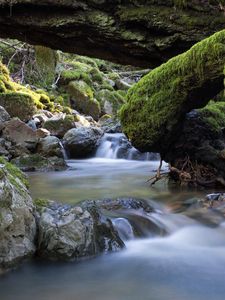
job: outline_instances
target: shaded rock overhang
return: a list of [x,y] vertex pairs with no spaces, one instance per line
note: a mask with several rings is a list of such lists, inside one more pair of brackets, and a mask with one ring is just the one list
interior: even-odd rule
[[85,1],[63,0],[0,0],[0,38],[14,38],[35,45],[44,45],[54,49],[59,49],[63,51],[100,58],[124,64],[128,64],[141,67],[156,67],[170,58],[188,49],[194,44],[200,40],[223,28],[225,19],[224,13],[217,1],[191,0],[183,8],[176,4],[183,1],[171,0],[166,1],[142,0],[90,0]]

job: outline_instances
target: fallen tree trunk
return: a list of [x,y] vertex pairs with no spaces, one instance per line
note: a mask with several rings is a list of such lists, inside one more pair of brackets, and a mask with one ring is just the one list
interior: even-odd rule
[[80,1],[64,0],[0,0],[0,36],[4,38],[15,38],[36,45],[44,45],[54,49],[60,49],[64,51],[106,59],[116,62],[150,68],[155,67],[166,61],[170,58],[190,48],[193,44],[223,28],[225,19],[223,10],[216,1],[205,1],[201,0],[183,1],[172,0],[164,1],[154,1],[150,0],[144,1],[126,0],[103,0],[99,1],[93,0]]
[[[225,29],[197,44],[185,53],[175,57],[152,71],[131,88],[128,93],[128,101],[122,108],[120,115],[123,129],[135,147],[142,151],[160,152],[162,158],[171,164],[173,178],[190,184],[213,185],[220,184],[225,185],[225,102],[211,103],[203,107],[224,88],[225,42]],[[197,111],[192,109],[203,108]]]
[[225,56],[225,29],[206,39],[192,47],[189,51],[173,58],[166,63],[155,69],[145,76],[128,91],[127,102],[122,108],[121,113],[121,119],[124,131],[128,136],[135,147],[142,151],[150,151],[159,152],[164,155],[177,138],[177,134],[179,134],[185,115],[194,108],[199,108],[205,106],[209,100],[218,94],[223,88]]

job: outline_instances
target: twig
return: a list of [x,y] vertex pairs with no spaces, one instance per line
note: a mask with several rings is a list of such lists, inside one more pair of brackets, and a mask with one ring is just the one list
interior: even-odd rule
[[148,178],[147,182],[151,182],[151,186],[155,184],[156,182],[160,180],[168,174],[168,172],[162,173],[161,174],[162,162],[162,158],[160,158],[160,163],[158,168],[157,171],[156,175],[155,175],[149,179]]

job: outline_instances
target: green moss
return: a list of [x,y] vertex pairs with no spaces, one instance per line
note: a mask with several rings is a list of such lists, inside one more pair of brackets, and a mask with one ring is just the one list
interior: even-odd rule
[[72,109],[71,108],[67,106],[63,106],[63,108],[62,112],[68,114],[72,115],[70,114],[72,114]]
[[36,198],[35,200],[34,198],[34,203],[36,207],[40,208],[41,207],[47,207],[49,203],[49,200],[41,198]]
[[124,97],[120,95],[117,91],[102,90],[96,94],[96,97],[101,104],[102,110],[104,113],[104,108],[106,101],[110,103],[112,106],[112,114],[116,115],[119,109],[125,102],[125,101]]
[[107,74],[108,79],[115,81],[118,79],[120,79],[120,77],[117,73],[113,72],[111,72]]
[[173,58],[166,63],[155,69],[145,76],[128,91],[127,102],[121,109],[120,116],[124,132],[127,134],[136,147],[144,151],[160,151],[163,144],[168,142],[174,133],[173,131],[182,120],[186,112],[194,108],[198,108],[204,106],[210,99],[211,95],[203,91],[207,90],[207,83],[216,81],[223,76],[223,68],[225,61],[225,29],[206,39],[192,47],[189,51]]
[[173,0],[175,6],[180,8],[184,8],[187,7],[188,3],[188,1],[186,0]]
[[46,109],[53,110],[53,104],[50,100],[46,92],[44,91],[37,90],[37,92],[32,91],[30,88],[21,85],[14,82],[10,79],[8,70],[4,65],[0,63],[0,105],[4,106],[9,113],[13,117],[18,117],[25,121],[32,116],[36,112],[36,108],[41,109]]
[[19,117],[21,120],[26,121],[30,119],[35,112],[36,110],[36,106],[35,106],[33,97],[29,94],[20,92],[10,92],[6,93],[1,93],[0,96],[0,105],[4,107],[10,115],[12,117]]
[[65,85],[72,81],[81,80],[85,81],[87,84],[91,84],[91,80],[89,76],[90,75],[83,72],[85,71],[79,70],[64,70],[61,74],[61,83],[63,83]]
[[90,73],[92,80],[97,82],[101,84],[103,81],[103,73],[98,70],[97,68],[92,68],[94,69],[91,69]]
[[13,163],[13,164],[22,169],[29,169],[34,170],[32,169],[39,170],[45,170],[47,167],[49,162],[48,159],[38,154],[33,154],[29,155],[26,155],[16,158],[10,161]]
[[68,86],[68,92],[71,96],[71,101],[75,102],[74,103],[74,109],[78,110],[79,112],[92,116],[96,121],[99,117],[100,113],[100,106],[99,102],[95,99],[94,98],[94,92],[91,88],[91,87],[87,85],[84,81],[72,81]]
[[203,108],[198,110],[200,117],[207,123],[208,123],[210,128],[216,132],[220,132],[223,127],[224,129],[225,125],[225,102],[216,102],[211,101],[207,106]]
[[98,66],[95,60],[88,57],[83,56],[75,55],[73,59],[77,62],[80,62],[90,66],[94,68],[98,68]]
[[83,81],[73,81],[69,83],[68,87],[68,91],[71,96],[82,98],[86,98],[93,99],[94,95],[94,93],[90,86],[85,82]]
[[60,129],[60,128],[64,128],[65,130],[66,131],[72,128],[73,126],[74,120],[74,116],[72,115],[66,115],[65,118],[61,118],[56,120],[48,120],[45,122],[43,127],[51,132],[52,131],[56,131]]
[[[12,164],[8,162],[2,157],[0,157],[0,164],[4,165],[4,166],[6,170],[9,175],[9,177],[8,177],[12,185],[13,184],[17,189],[21,190],[20,182],[27,188],[29,188],[29,184],[27,176],[15,166]],[[4,172],[1,168],[1,176],[3,176],[3,172]]]
[[49,48],[42,46],[35,46],[35,56],[39,74],[40,76],[40,80],[44,83],[41,85],[47,86],[53,84],[55,77],[55,73],[57,62],[57,58],[56,51],[53,50]]
[[127,91],[125,90],[117,90],[117,93],[125,99],[126,95],[127,95]]
[[103,82],[100,87],[100,90],[105,90],[114,91],[114,87],[113,89],[112,85],[110,85],[107,81],[103,81]]

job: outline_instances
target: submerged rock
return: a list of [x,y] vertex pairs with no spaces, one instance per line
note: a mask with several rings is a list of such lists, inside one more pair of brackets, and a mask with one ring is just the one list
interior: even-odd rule
[[63,158],[55,156],[47,157],[45,157],[39,154],[27,154],[29,155],[24,155],[11,160],[11,162],[21,169],[23,171],[58,171],[65,170],[67,166],[65,161]]
[[75,128],[68,131],[65,135],[63,139],[63,141],[66,151],[67,151],[70,158],[84,158],[89,156],[94,153],[99,143],[99,141],[103,133],[102,130],[97,127],[78,127],[80,128]]
[[14,266],[23,259],[34,254],[35,248],[36,224],[34,214],[34,207],[30,196],[27,189],[27,185],[28,183],[25,175],[21,173],[18,169],[1,158],[0,161],[0,267],[6,268]]

